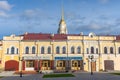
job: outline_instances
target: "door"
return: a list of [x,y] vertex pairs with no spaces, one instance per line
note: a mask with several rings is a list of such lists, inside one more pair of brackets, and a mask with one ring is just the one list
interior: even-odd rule
[[19,66],[19,62],[14,60],[8,60],[10,61],[6,61],[5,64],[5,70],[8,71],[13,71],[18,70]]
[[106,71],[109,70],[114,70],[114,61],[112,60],[104,60],[104,68]]
[[92,70],[92,71],[96,71],[96,62],[91,62]]
[[50,61],[45,60],[43,61],[42,62],[42,70],[49,70],[50,68]]

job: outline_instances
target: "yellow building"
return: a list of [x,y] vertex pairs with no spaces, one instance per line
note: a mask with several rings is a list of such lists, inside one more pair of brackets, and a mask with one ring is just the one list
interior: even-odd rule
[[78,34],[67,34],[67,29],[66,25],[63,14],[61,18],[57,34],[53,34],[33,33],[28,33],[26,32],[25,34],[17,36],[13,34],[9,36],[5,36],[4,35],[3,40],[0,41],[0,68],[6,70],[17,70],[22,71],[20,70],[30,71],[34,71],[34,70],[38,71],[42,71],[51,70],[51,71],[56,70],[72,70],[91,71],[92,68],[92,71],[111,70],[120,70],[120,36],[115,35],[117,36],[110,35],[108,36],[96,35],[93,33],[89,33],[88,35]]

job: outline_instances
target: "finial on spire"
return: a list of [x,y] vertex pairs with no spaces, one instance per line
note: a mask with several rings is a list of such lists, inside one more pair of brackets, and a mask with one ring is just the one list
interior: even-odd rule
[[64,20],[64,11],[63,0],[62,1],[62,20]]
[[64,10],[62,6],[62,20],[64,20]]

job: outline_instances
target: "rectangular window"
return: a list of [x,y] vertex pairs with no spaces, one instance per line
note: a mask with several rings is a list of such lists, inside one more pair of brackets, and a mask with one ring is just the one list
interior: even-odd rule
[[98,54],[98,48],[96,48],[96,54]]
[[16,52],[18,55],[18,49],[17,47],[17,52]]
[[30,60],[28,61],[26,61],[26,67],[34,67],[34,61]]
[[88,55],[89,53],[89,48],[86,49],[87,53]]
[[9,48],[7,48],[7,54],[9,54]]

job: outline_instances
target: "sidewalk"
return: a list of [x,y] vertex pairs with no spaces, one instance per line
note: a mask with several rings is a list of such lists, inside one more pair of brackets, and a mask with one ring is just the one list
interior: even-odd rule
[[0,76],[19,76],[15,74],[14,75],[14,71],[2,71],[0,74]]

